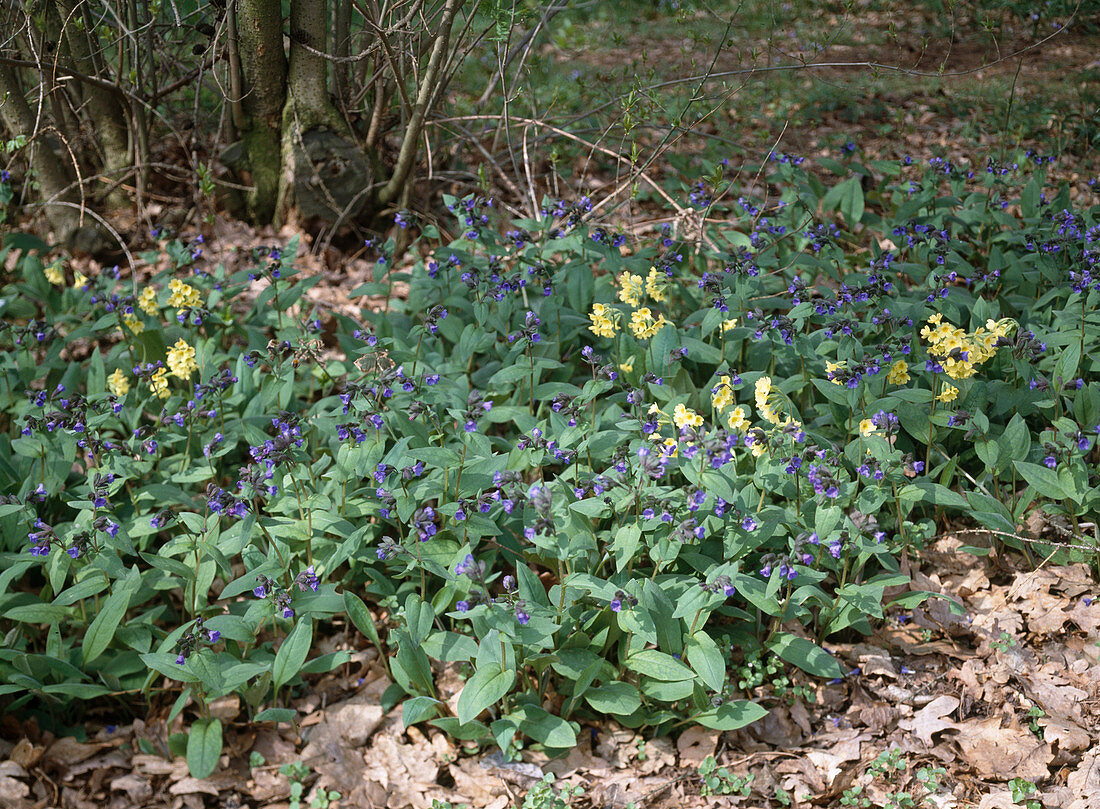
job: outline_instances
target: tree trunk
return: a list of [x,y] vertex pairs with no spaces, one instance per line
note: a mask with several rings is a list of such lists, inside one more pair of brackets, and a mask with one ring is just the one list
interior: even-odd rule
[[27,103],[22,90],[12,70],[0,64],[0,96],[6,99],[0,106],[0,115],[9,131],[15,134],[23,134],[38,141],[29,143],[29,164],[40,185],[47,219],[59,243],[67,243],[77,231],[79,224],[79,210],[74,206],[78,201],[75,187],[64,164],[45,139],[36,133],[35,114]]
[[286,100],[287,63],[283,47],[281,5],[280,0],[237,0],[235,6],[243,84],[242,104],[245,120],[241,132],[244,167],[249,171],[251,187],[247,199],[250,215],[256,223],[265,224],[274,221],[278,197],[281,162],[281,123]]
[[[95,134],[102,152],[108,183],[118,181],[132,164],[127,114],[119,95],[97,85],[89,85],[85,90],[87,113],[93,125]],[[74,0],[58,0],[65,26],[63,35],[74,63],[73,67],[85,75],[94,76],[98,74],[91,53],[101,50],[97,37],[90,41],[94,35],[86,31],[78,22],[80,17]],[[126,198],[121,189],[117,189],[108,200],[112,207],[125,206]]]
[[362,148],[351,140],[351,134],[331,99],[328,90],[328,60],[322,54],[328,53],[326,32],[328,18],[325,0],[290,0],[290,53],[286,100],[282,122],[282,170],[276,216],[282,221],[296,212],[301,219],[320,219],[339,222],[361,210],[368,198],[372,173]]

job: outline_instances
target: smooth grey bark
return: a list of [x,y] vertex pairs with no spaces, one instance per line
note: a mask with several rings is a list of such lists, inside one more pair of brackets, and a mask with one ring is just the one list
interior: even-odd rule
[[282,118],[285,105],[288,68],[283,46],[281,0],[237,0],[230,12],[235,11],[242,76],[242,93],[241,104],[244,114],[241,130],[244,166],[250,172],[251,190],[247,195],[248,208],[254,221],[265,224],[274,221],[280,180]]
[[23,134],[36,140],[30,147],[29,164],[41,188],[41,195],[46,203],[44,211],[49,224],[53,228],[58,242],[67,244],[79,227],[79,211],[67,205],[54,205],[49,202],[79,203],[79,199],[70,175],[61,159],[35,129],[36,119],[11,68],[0,64],[0,117],[9,131],[15,134]]

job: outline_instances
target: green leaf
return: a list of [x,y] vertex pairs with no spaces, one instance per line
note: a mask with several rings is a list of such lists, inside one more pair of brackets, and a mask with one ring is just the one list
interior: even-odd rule
[[629,656],[626,661],[627,668],[640,674],[662,681],[674,682],[694,679],[694,673],[685,665],[668,654],[657,650],[647,649],[635,653]]
[[345,591],[343,595],[346,610],[355,627],[372,642],[381,654],[382,650],[382,644],[375,623],[363,601],[351,591]]
[[186,758],[190,774],[196,779],[205,779],[215,772],[222,750],[222,727],[218,718],[198,719],[191,727],[187,741]]
[[1067,500],[1067,494],[1062,487],[1056,472],[1044,466],[1020,461],[1014,461],[1015,468],[1031,486],[1043,496],[1053,500]]
[[1031,435],[1026,423],[1019,413],[1015,413],[1006,426],[1000,440],[1000,456],[1002,460],[1023,461],[1027,458],[1031,445]]
[[422,721],[434,718],[438,713],[442,704],[439,700],[425,696],[417,696],[404,701],[402,705],[402,718],[403,726],[407,728]]
[[115,590],[104,602],[100,610],[86,632],[82,644],[83,662],[86,666],[100,656],[110,643],[130,603],[132,592],[129,586],[117,586]]
[[515,671],[510,669],[503,670],[495,666],[484,666],[476,671],[466,683],[459,696],[457,707],[457,717],[460,724],[464,725],[472,721],[483,711],[501,700],[509,692],[515,679]]
[[918,478],[900,490],[899,497],[904,502],[926,502],[947,507],[966,509],[968,505],[967,501],[958,493],[926,478]]
[[616,572],[621,573],[633,558],[639,546],[641,537],[641,530],[637,524],[631,524],[620,528],[615,533],[612,547],[616,562]]
[[641,697],[637,688],[629,683],[621,682],[614,682],[586,690],[584,697],[587,703],[597,712],[620,716],[627,716],[634,713],[641,705]]
[[705,685],[712,691],[721,692],[725,683],[726,673],[724,657],[714,640],[703,632],[697,632],[689,638],[686,646],[687,658],[691,666],[696,672]]
[[293,720],[297,713],[297,710],[286,708],[269,708],[258,713],[255,717],[255,721],[271,721],[276,723],[289,722]]
[[726,703],[718,707],[693,717],[693,721],[705,727],[721,731],[730,731],[739,729],[763,718],[768,714],[767,710],[761,706],[748,700],[740,700]]
[[931,598],[939,598],[948,602],[948,611],[955,615],[965,615],[966,611],[963,606],[948,595],[930,591],[910,591],[899,596],[891,601],[888,606],[892,607],[896,606],[904,609],[908,609],[918,606]]
[[312,641],[312,621],[307,618],[301,618],[287,636],[277,653],[272,667],[273,687],[276,692],[286,683],[298,674],[308,654]]
[[576,743],[576,733],[571,724],[560,717],[552,715],[540,707],[532,705],[521,705],[510,717],[519,720],[520,730],[532,739],[543,744],[548,747],[561,749],[574,747]]
[[785,632],[778,632],[768,644],[769,648],[780,657],[807,672],[816,676],[830,679],[841,677],[843,672],[839,662],[833,657],[811,641]]

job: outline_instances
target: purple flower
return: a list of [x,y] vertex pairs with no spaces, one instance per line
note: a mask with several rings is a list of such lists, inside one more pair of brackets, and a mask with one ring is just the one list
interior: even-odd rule
[[751,515],[745,517],[741,524],[742,529],[746,531],[754,531],[759,525]]
[[253,590],[254,595],[258,598],[262,599],[266,598],[267,593],[266,588],[262,585],[257,585]]
[[470,606],[469,602],[465,600],[461,600],[456,603],[456,610],[461,613],[465,613],[469,610]]
[[1051,469],[1055,469],[1057,465],[1057,458],[1053,455],[1049,455],[1044,458],[1043,463]]

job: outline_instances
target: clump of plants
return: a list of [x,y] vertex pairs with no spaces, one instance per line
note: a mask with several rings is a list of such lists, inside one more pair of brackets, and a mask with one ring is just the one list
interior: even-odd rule
[[[761,169],[765,186],[734,187],[718,169],[684,192],[694,226],[630,238],[601,222],[588,199],[547,200],[537,219],[508,220],[491,198],[447,198],[457,238],[421,227],[415,266],[398,270],[393,242],[370,242],[377,279],[349,292],[353,297],[386,294],[405,281],[409,294],[357,319],[312,309],[307,292],[320,278],[297,272],[297,242],[255,252],[251,268],[233,273],[205,261],[201,239],[163,234],[144,262],[169,268],[148,278],[122,267],[85,278],[22,233],[5,236],[2,258],[15,269],[0,298],[3,572],[0,576],[0,690],[10,711],[77,715],[88,699],[167,693],[191,730],[181,744],[196,775],[216,767],[224,730],[207,705],[235,692],[256,722],[294,720],[293,690],[349,659],[345,652],[314,655],[314,637],[347,619],[383,652],[406,724],[428,722],[465,741],[570,749],[584,720],[611,716],[625,726],[663,732],[689,721],[725,731],[759,720],[768,709],[750,698],[763,675],[788,694],[776,661],[824,679],[844,676],[821,640],[869,630],[884,614],[885,588],[906,583],[898,559],[937,533],[936,516],[950,509],[1018,544],[1017,524],[1035,507],[1068,525],[1062,553],[1094,560],[1100,485],[1097,475],[1100,226],[1095,186],[1050,188],[1034,167],[820,161],[812,173],[800,158],[775,153]],[[436,689],[432,662],[459,663],[469,675],[453,713]],[[897,603],[910,608],[929,594],[907,593]]]

